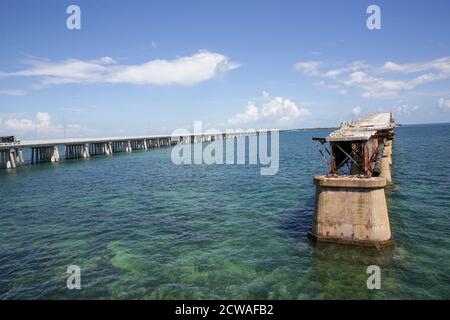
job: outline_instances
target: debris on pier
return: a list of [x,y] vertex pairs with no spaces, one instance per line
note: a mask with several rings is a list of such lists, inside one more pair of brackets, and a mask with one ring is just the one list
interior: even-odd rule
[[[393,138],[393,130],[395,127],[395,122],[391,113],[377,113],[367,118],[349,122],[343,122],[338,130],[333,132],[325,138],[312,138],[322,144],[321,154],[328,166],[330,175],[360,175],[367,178],[380,175],[382,170],[382,156],[390,156],[391,150],[391,142]],[[385,172],[389,184],[391,181],[390,172]],[[330,144],[330,150],[325,146],[326,142]],[[391,161],[388,158],[389,166]],[[329,158],[324,157],[327,154]]]

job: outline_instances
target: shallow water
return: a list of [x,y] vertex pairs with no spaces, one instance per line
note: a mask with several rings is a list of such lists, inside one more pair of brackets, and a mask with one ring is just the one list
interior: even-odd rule
[[[392,232],[397,244],[396,250],[386,252],[335,245],[312,244],[305,235],[311,226],[314,196],[312,175],[324,172],[324,165],[310,137],[326,135],[327,131],[292,132],[280,134],[280,170],[277,176],[261,176],[259,165],[197,165],[175,166],[171,161],[169,148],[81,160],[64,161],[56,165],[45,164],[0,171],[0,299],[32,298],[167,299],[181,298],[204,299],[323,299],[450,298],[450,240],[450,162],[450,125],[397,127],[393,150],[393,185],[387,192]],[[369,291],[366,286],[366,267],[374,263],[382,269],[382,290]],[[66,267],[74,264],[81,267],[81,290],[67,290],[66,285]]]

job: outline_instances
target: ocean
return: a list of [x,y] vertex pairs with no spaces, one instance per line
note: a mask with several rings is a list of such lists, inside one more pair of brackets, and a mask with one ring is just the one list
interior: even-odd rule
[[[393,147],[393,186],[386,189],[392,233],[396,243],[396,249],[384,251],[342,245],[313,243],[306,236],[312,224],[315,191],[312,176],[324,173],[326,169],[311,137],[328,135],[329,130],[284,132],[280,134],[280,164],[278,175],[260,176],[260,165],[174,165],[171,160],[171,148],[165,148],[47,164],[26,166],[17,169],[0,171],[0,299],[450,299],[450,147],[450,124],[405,126],[396,129]],[[78,265],[81,271],[81,290],[69,290],[66,286],[68,265]],[[378,265],[381,269],[381,290],[367,290],[368,265]]]

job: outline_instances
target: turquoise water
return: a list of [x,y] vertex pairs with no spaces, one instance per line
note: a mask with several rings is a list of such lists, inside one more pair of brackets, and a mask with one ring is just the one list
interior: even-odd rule
[[[169,148],[127,154],[24,167],[16,171],[0,171],[0,299],[17,299],[95,298],[102,299],[218,299],[222,298],[249,299],[385,299],[450,298],[450,223],[449,219],[450,203],[450,125],[399,127],[396,131],[393,153],[393,177],[395,184],[387,192],[392,231],[397,244],[396,250],[386,252],[335,245],[314,244],[307,239],[306,234],[312,223],[314,188],[311,176],[324,171],[323,163],[311,140],[311,136],[324,136],[328,131],[292,132],[280,134],[280,170],[277,176],[261,176],[257,165],[204,165],[174,166],[171,161]],[[382,269],[382,290],[369,291],[366,286],[366,267],[374,263]],[[81,267],[81,290],[67,290],[66,285],[66,267],[74,264]]]

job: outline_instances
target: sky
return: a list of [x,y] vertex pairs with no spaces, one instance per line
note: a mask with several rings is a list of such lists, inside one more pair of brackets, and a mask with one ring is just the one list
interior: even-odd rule
[[[112,136],[170,133],[176,129],[191,129],[195,121],[203,121],[203,128],[231,129],[235,128],[248,129],[335,127],[342,121],[360,118],[375,112],[393,112],[397,122],[404,124],[450,122],[450,1],[355,1],[254,1],[169,1],[85,1],[45,0],[41,1],[1,0],[0,8],[0,135],[15,135],[21,139]],[[381,29],[369,29],[366,22],[373,12],[367,13],[368,5],[377,5],[380,10]],[[73,14],[65,12],[71,4],[80,7],[80,29],[69,29],[66,22]]]

